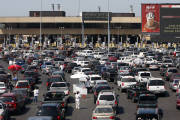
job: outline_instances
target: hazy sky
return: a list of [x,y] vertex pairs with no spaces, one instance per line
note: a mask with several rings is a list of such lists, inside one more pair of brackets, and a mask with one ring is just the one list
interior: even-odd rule
[[[28,16],[30,11],[40,10],[41,0],[0,0],[1,1],[0,6],[0,16]],[[110,11],[115,12],[130,12],[130,5],[133,5],[134,12],[136,13],[136,16],[140,16],[141,14],[141,3],[180,3],[180,0],[109,0],[109,1]],[[42,0],[42,4],[43,8],[42,10],[46,11],[48,10],[52,10],[51,8],[51,4],[61,4],[62,6],[62,10],[66,11],[66,15],[69,16],[75,16],[79,15],[79,0]],[[98,11],[98,6],[101,6],[101,11],[107,11],[108,9],[107,5],[108,1],[108,0],[80,0],[80,11]],[[57,10],[57,6],[55,6],[55,10]]]

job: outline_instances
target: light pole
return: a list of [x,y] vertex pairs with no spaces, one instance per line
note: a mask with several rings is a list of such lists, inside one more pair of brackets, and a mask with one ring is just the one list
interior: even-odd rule
[[110,38],[110,19],[109,16],[110,18],[109,11],[110,11],[109,8],[109,0],[108,1],[108,53],[109,55],[109,50]]
[[41,46],[42,48],[42,42],[41,44],[42,40],[42,0],[41,0],[41,4],[40,17],[40,51],[42,50]]
[[8,32],[9,30],[8,34],[9,32],[8,39],[8,47],[10,44],[11,37],[10,39],[11,34],[12,26],[8,26],[10,27],[7,27]]
[[62,34],[64,33],[62,33],[64,29],[64,27],[59,27],[59,28],[61,31],[61,39],[60,43],[62,46]]

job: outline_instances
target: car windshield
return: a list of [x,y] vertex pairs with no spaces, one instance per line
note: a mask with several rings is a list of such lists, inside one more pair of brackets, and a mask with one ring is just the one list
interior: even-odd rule
[[160,80],[151,80],[149,84],[151,86],[164,86],[165,85],[164,81]]
[[91,80],[94,80],[92,81],[97,80],[101,80],[101,77],[91,77]]
[[13,102],[14,101],[12,97],[0,97],[0,100],[6,103],[7,102]]
[[122,82],[136,82],[135,78],[122,78]]
[[112,113],[113,111],[113,109],[111,108],[96,108],[95,113]]
[[114,96],[112,95],[101,95],[99,99],[100,100],[113,101],[114,100]]
[[26,95],[27,93],[27,91],[25,90],[12,90],[12,93],[14,93]]
[[65,83],[55,83],[51,85],[53,86],[51,87],[67,87]]
[[150,77],[150,73],[141,73],[141,76],[144,77]]

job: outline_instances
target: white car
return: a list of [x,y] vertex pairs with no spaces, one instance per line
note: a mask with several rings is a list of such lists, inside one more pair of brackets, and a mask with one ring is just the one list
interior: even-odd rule
[[96,105],[110,105],[114,108],[116,109],[118,106],[118,102],[117,97],[114,91],[110,90],[102,90],[98,95],[96,102]]
[[0,82],[0,94],[4,93],[8,90],[7,89],[4,82]]
[[117,85],[120,86],[121,92],[124,90],[125,90],[131,86],[132,85],[136,84],[137,82],[133,76],[123,76],[118,80],[117,81]]
[[165,94],[166,93],[165,82],[161,79],[163,78],[150,78],[148,82],[147,83],[147,90],[156,94]]
[[146,82],[144,83],[148,82],[148,81],[152,76],[151,77],[151,72],[147,71],[140,71],[142,72],[138,72],[137,76],[135,76],[136,81],[139,82]]
[[100,75],[96,74],[98,75],[95,74],[93,75],[88,75],[88,78],[90,82],[90,86],[93,87],[94,87],[96,81],[101,80],[102,79]]

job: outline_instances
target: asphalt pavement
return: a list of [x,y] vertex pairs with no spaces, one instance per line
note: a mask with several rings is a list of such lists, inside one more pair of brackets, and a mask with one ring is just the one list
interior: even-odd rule
[[[72,93],[72,84],[76,83],[78,81],[74,80],[71,80],[70,78],[70,74],[66,74],[66,80],[70,82],[71,82],[71,94],[72,98],[71,100],[72,102],[68,105],[68,109],[66,113],[66,120],[91,120],[91,118],[92,112],[95,107],[95,105],[93,102],[93,94],[88,94],[85,99],[81,99],[81,101],[80,105],[81,109],[80,110],[76,110],[75,108],[74,99],[73,101],[74,96]],[[166,82],[166,86],[169,96],[163,97],[159,97],[158,100],[158,106],[160,110],[163,113],[162,120],[180,120],[180,110],[177,110],[176,107],[176,99],[175,92],[173,92],[169,89],[168,82]],[[126,93],[121,93],[118,89],[117,85],[115,85],[112,83],[110,83],[110,84],[114,89],[119,96],[119,107],[117,113],[117,120],[135,120],[135,116],[136,108],[137,104],[132,102],[126,98]],[[47,76],[45,75],[41,75],[41,79],[40,82],[42,82],[38,84],[40,90],[39,101],[37,104],[31,102],[30,104],[26,105],[25,111],[24,109],[21,114],[14,114],[11,116],[11,120],[27,120],[27,118],[31,116],[35,116],[35,115],[37,111],[37,106],[40,105],[40,101],[42,100],[43,94],[47,91],[46,88],[46,84]],[[152,76],[157,77],[162,77],[159,75],[159,71],[152,71]],[[8,67],[8,64],[6,62],[2,61],[0,61],[0,64],[6,68]]]

